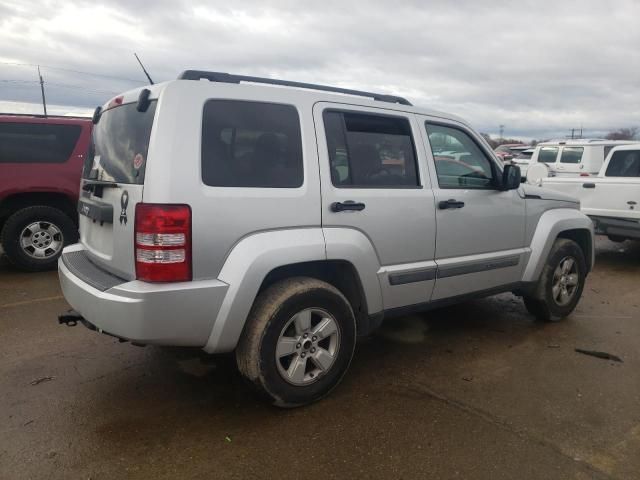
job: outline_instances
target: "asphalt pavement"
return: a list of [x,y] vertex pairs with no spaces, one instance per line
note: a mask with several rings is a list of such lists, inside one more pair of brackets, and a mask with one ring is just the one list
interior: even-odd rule
[[[0,479],[139,479],[364,478],[387,479],[640,479],[640,242],[617,244],[599,238],[596,265],[575,314],[559,324],[540,324],[528,315],[521,301],[509,293],[387,323],[377,334],[359,342],[352,365],[342,384],[327,399],[308,407],[284,411],[262,404],[243,383],[230,356],[207,356],[197,350],[134,346],[79,326],[71,328],[57,325],[57,314],[69,308],[62,297],[55,272],[29,274],[17,272],[0,259]],[[575,348],[607,352],[621,358],[622,362],[580,354]]]

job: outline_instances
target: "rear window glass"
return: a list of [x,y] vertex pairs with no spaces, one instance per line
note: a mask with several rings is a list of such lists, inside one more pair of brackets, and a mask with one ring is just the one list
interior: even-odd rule
[[93,128],[92,141],[85,165],[83,176],[85,178],[128,184],[143,184],[150,137],[157,101],[151,101],[148,108],[144,113],[136,110],[136,103],[125,104],[105,111],[101,114],[98,124]]
[[640,150],[636,150],[624,151],[620,151],[614,152],[607,168],[605,176],[612,177],[640,177]]
[[555,163],[558,151],[558,147],[541,147],[539,152],[538,161],[546,163]]
[[68,160],[74,149],[81,132],[81,125],[66,125],[26,123],[0,123],[0,163],[63,163]]
[[302,186],[303,181],[302,147],[299,117],[297,111],[293,106],[258,102],[226,100],[210,100],[204,105],[202,139],[202,182],[209,186],[236,187],[294,188]]
[[584,150],[584,147],[564,147],[561,155],[560,162],[565,163],[576,164],[581,162]]

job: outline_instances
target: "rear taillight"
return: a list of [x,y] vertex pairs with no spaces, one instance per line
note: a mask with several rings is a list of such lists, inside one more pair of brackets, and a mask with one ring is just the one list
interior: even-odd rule
[[136,275],[137,279],[149,282],[164,282],[187,281],[192,280],[191,255],[191,208],[187,205],[154,204],[138,203],[135,210],[135,253]]
[[579,176],[584,177],[589,177],[590,175],[590,174],[586,172],[581,172]]

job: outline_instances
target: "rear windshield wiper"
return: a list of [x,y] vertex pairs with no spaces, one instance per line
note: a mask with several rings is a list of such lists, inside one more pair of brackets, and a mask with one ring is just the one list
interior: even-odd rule
[[120,185],[116,184],[118,183],[95,180],[91,180],[85,179],[85,182],[82,187],[82,191],[89,191],[87,192],[94,191],[98,186],[100,189],[107,188],[116,188]]

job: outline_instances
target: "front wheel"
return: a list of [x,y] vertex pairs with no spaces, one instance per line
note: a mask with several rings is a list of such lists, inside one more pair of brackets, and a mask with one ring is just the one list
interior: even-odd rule
[[282,407],[292,407],[304,405],[318,400],[326,395],[339,383],[349,366],[354,350],[356,338],[355,317],[350,304],[341,292],[327,282],[305,277],[299,277],[281,281],[271,286],[259,295],[251,311],[236,352],[236,357],[239,370],[272,404]]
[[539,320],[546,321],[558,321],[569,315],[575,308],[581,296],[584,287],[587,271],[584,253],[577,243],[571,240],[559,238],[554,242],[534,292],[530,295],[524,295],[524,302],[527,310]]

